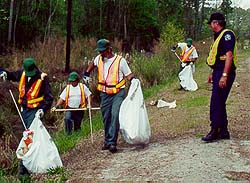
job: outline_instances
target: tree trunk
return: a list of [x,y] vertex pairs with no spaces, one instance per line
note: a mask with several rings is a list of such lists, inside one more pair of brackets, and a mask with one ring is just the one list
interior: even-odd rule
[[13,8],[14,0],[11,0],[10,3],[10,8],[9,21],[8,36],[8,43],[10,43],[12,39],[12,28],[13,14]]
[[71,24],[72,8],[72,0],[68,0],[68,7],[67,22],[67,33],[66,48],[66,59],[65,72],[67,72],[67,74],[70,70],[70,47],[71,31]]

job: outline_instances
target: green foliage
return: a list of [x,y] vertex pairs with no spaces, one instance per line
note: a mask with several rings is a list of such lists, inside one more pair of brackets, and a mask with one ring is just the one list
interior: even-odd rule
[[178,42],[185,41],[184,39],[185,31],[183,29],[179,28],[176,27],[173,23],[169,22],[163,27],[161,34],[161,36],[160,40],[164,45],[168,47],[172,45],[176,45]]
[[185,100],[182,106],[186,108],[196,107],[199,106],[204,106],[208,104],[209,102],[209,97],[211,96],[191,96],[193,97],[186,99],[188,100]]
[[65,172],[64,168],[62,167],[57,167],[55,168],[51,168],[47,169],[47,174],[49,175],[62,174]]

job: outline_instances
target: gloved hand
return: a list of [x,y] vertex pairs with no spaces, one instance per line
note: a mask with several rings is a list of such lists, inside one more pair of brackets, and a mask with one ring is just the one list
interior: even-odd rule
[[178,47],[174,46],[172,48],[171,46],[171,51],[174,52],[176,52],[176,48]]
[[47,74],[43,72],[42,74],[41,72],[41,80],[45,80],[44,79],[47,75]]
[[0,72],[0,78],[4,81],[6,81],[7,77],[7,73],[5,71],[1,71],[3,72]]
[[181,63],[181,66],[184,67],[186,66],[186,63]]
[[51,112],[54,112],[57,108],[58,110],[58,106],[57,105],[51,108]]
[[40,118],[40,119],[44,116],[44,112],[43,109],[38,109],[38,110],[35,115],[35,117]]
[[90,73],[88,72],[84,72],[83,79],[85,83],[85,84],[89,84],[90,78]]

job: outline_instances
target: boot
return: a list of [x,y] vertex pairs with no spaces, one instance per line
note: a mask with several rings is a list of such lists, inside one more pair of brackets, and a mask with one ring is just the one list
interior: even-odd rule
[[206,136],[202,137],[202,140],[206,142],[213,142],[217,140],[218,140],[218,128],[211,128],[211,130]]
[[218,138],[221,139],[230,139],[230,134],[227,128],[220,128],[218,135]]

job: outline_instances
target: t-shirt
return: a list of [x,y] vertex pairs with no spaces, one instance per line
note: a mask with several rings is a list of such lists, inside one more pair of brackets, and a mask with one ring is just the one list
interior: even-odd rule
[[[81,90],[78,82],[78,85],[74,87],[75,86],[70,85],[69,91],[68,106],[71,108],[79,108],[79,107],[81,103]],[[85,84],[83,84],[84,88],[84,92],[85,98],[86,98],[91,95],[91,93],[89,89],[87,88]],[[66,87],[61,94],[60,96],[61,100],[62,98],[65,102],[66,98]]]
[[[127,76],[132,73],[128,65],[126,60],[123,58],[121,58],[119,68],[119,81],[120,81],[125,77],[123,76]],[[111,59],[104,58],[104,79],[106,79],[108,74],[108,70],[110,67],[110,66],[113,62],[117,55],[115,53],[114,57],[110,58]],[[97,66],[98,66],[99,61],[100,57],[100,55],[98,55],[94,60],[94,65]],[[121,87],[122,88],[126,87],[125,86],[125,85]]]

